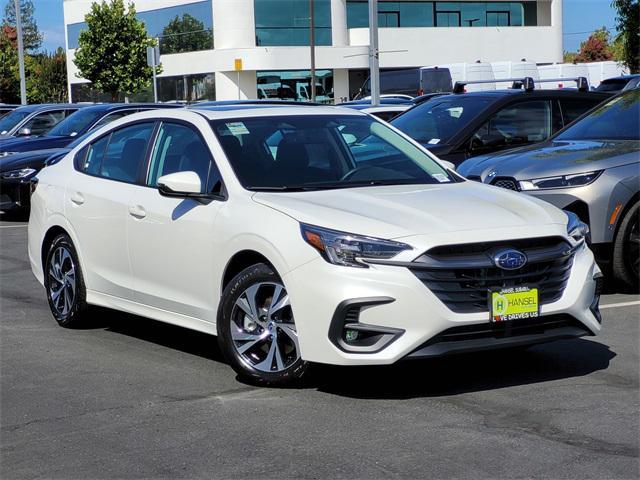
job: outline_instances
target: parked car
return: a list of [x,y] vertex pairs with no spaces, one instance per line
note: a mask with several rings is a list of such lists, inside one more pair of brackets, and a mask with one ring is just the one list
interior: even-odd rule
[[[448,68],[430,67],[390,70],[382,70],[379,75],[380,83],[380,94],[401,94],[413,97],[427,93],[448,92],[452,91],[452,78]],[[355,99],[361,99],[371,95],[370,78],[367,78]]]
[[638,289],[640,254],[640,89],[626,91],[607,102],[544,143],[491,156],[477,157],[461,164],[458,171],[469,178],[512,190],[520,191],[547,201],[575,214],[591,228],[591,246],[599,260],[611,265],[614,277],[634,289]]
[[412,140],[371,116],[343,108],[270,106],[240,109],[179,109],[139,113],[119,120],[90,135],[61,160],[43,169],[32,186],[32,208],[28,230],[29,257],[35,277],[44,285],[51,311],[61,326],[83,325],[91,305],[101,305],[217,335],[223,354],[240,376],[264,384],[287,384],[302,376],[309,362],[349,365],[391,364],[402,359],[529,344],[598,333],[601,329],[598,303],[601,274],[585,242],[586,228],[576,217],[537,199],[463,179]]
[[457,165],[469,158],[519,146],[537,143],[545,140],[571,122],[609,97],[607,93],[585,92],[574,90],[542,90],[529,88],[462,93],[436,97],[409,110],[392,121],[393,125],[426,147],[440,158]]
[[78,110],[87,106],[80,104],[38,104],[18,107],[0,119],[0,144],[10,138],[20,136],[42,135],[46,133],[63,120]]
[[640,86],[640,74],[635,74],[631,75],[625,75],[604,80],[600,84],[595,90],[601,92],[605,92],[614,94],[626,90],[637,88]]
[[87,106],[68,116],[49,131],[39,136],[19,137],[8,139],[0,144],[0,156],[13,154],[19,152],[64,147],[77,136],[107,124],[115,120],[136,112],[160,108],[181,108],[179,104],[156,104],[142,103],[138,104],[116,103],[114,104],[100,104]]
[[380,104],[372,107],[370,99],[365,99],[342,103],[337,106],[363,111],[363,112],[372,114],[385,121],[389,121],[410,108],[414,105],[413,100],[409,97],[384,96],[380,98]]
[[19,107],[19,105],[6,104],[0,103],[0,119],[8,113]]

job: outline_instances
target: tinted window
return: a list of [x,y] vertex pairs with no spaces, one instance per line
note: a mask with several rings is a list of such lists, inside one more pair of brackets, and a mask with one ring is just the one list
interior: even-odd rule
[[451,137],[459,132],[477,117],[479,113],[489,106],[491,100],[486,98],[460,95],[452,96],[438,97],[411,109],[392,121],[393,125],[414,139],[426,145],[434,145],[448,142]]
[[576,123],[570,126],[557,136],[556,140],[640,140],[640,90],[630,90],[604,104]]
[[419,184],[448,183],[453,181],[449,174],[427,154],[390,128],[368,116],[334,115],[306,115],[302,116],[281,116],[212,121],[212,126],[239,180],[245,187],[250,189],[305,190],[339,188],[385,184]]
[[100,113],[91,108],[86,109],[81,109],[73,113],[64,120],[59,123],[46,134],[49,136],[70,136],[82,132],[91,125],[100,114]]
[[601,99],[561,99],[560,102],[564,124],[567,125],[598,104]]
[[147,183],[149,186],[156,187],[158,180],[161,176],[177,172],[190,171],[197,173],[201,180],[202,192],[207,184],[211,161],[208,147],[192,128],[179,124],[165,123],[160,128],[153,150]]
[[[297,45],[302,46],[309,45],[309,20],[310,16],[309,1],[293,0],[254,0],[256,46],[280,46]],[[331,11],[330,0],[314,0],[314,25],[315,41],[317,45],[331,45]]]
[[452,81],[449,69],[421,69],[421,88],[423,93],[446,92],[452,92]]
[[137,181],[139,170],[144,159],[147,147],[154,125],[153,123],[143,123],[134,125],[117,130],[112,133],[100,166],[99,175],[111,179],[132,183]]
[[32,135],[41,135],[46,133],[65,118],[65,110],[44,112],[36,115],[26,122],[21,128],[29,128]]
[[17,109],[11,112],[4,116],[0,121],[0,134],[6,134],[12,129],[21,121],[28,116],[31,112],[26,111]]
[[82,150],[83,154],[81,157],[83,162],[79,168],[86,173],[93,175],[97,175],[99,174],[105,151],[110,139],[110,135],[107,135],[89,145],[88,147]]
[[528,101],[509,106],[498,112],[477,131],[472,140],[474,145],[478,147],[500,147],[512,145],[520,145],[543,141],[551,135],[551,107],[549,101]]
[[419,72],[416,68],[411,70],[397,71],[391,71],[381,72],[380,77],[380,89],[382,94],[397,93],[405,93],[411,95],[417,95],[420,87],[419,83],[420,81]]

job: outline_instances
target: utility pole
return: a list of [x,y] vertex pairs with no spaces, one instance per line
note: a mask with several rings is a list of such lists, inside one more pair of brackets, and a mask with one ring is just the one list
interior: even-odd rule
[[18,50],[19,71],[20,79],[21,104],[27,105],[26,92],[25,71],[24,60],[23,41],[21,15],[20,0],[14,0],[16,19],[16,27]]
[[371,104],[372,106],[376,106],[380,104],[380,87],[379,64],[378,20],[378,0],[369,0],[369,54],[370,76]]
[[316,78],[315,45],[314,3],[314,0],[309,0],[309,4],[310,14],[309,18],[310,56],[310,68],[311,86],[310,84],[311,101],[314,102],[316,101]]

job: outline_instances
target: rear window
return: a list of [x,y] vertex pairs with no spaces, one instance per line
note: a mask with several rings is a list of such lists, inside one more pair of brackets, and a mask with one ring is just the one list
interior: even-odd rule
[[608,80],[604,80],[596,89],[596,91],[605,92],[613,92],[622,90],[625,87],[629,80],[627,79],[612,79]]

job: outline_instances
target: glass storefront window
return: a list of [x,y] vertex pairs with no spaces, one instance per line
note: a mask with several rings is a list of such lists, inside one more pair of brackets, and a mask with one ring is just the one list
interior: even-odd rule
[[[391,1],[381,0],[378,4],[378,20],[380,28],[407,27],[473,27],[496,26],[537,26],[537,7],[535,1],[505,2],[460,2],[414,1]],[[368,2],[364,0],[347,0],[347,18],[348,28],[368,28]]]
[[[164,77],[158,77],[157,81],[158,91],[158,101],[163,102],[183,102],[190,103],[207,100],[215,100],[215,77],[213,73],[204,74]],[[91,87],[91,83],[71,84],[72,98],[74,102],[112,102],[111,95],[98,92]],[[130,102],[153,102],[154,98],[151,85],[144,90],[128,97]],[[117,101],[124,101],[123,95]]]
[[[145,23],[147,31],[149,37],[155,37],[159,38],[161,54],[165,54],[212,49],[213,45],[213,17],[211,0],[203,1],[149,11],[137,12],[136,17]],[[86,22],[67,25],[68,49],[77,49],[80,31],[86,28]]]
[[[261,46],[304,46],[309,45],[309,25],[310,21],[309,2],[301,0],[254,0],[256,45]],[[332,44],[331,33],[331,11],[330,0],[314,0],[314,11],[315,41],[317,45],[326,46]]]
[[[310,71],[259,71],[257,74],[257,97],[260,99],[274,99],[300,101],[300,102],[311,101],[311,78]],[[316,102],[329,104],[334,102],[333,79],[333,70],[316,70]]]

